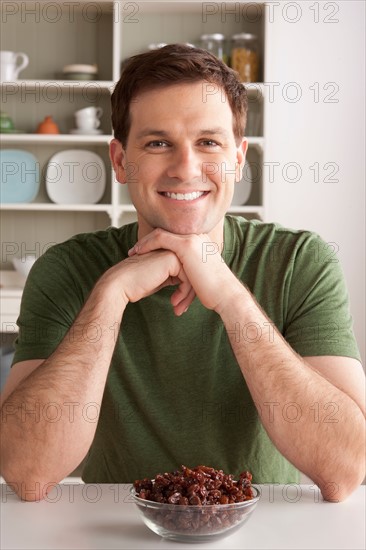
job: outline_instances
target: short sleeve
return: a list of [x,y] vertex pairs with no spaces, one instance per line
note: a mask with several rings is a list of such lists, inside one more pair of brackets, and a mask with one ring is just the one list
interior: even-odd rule
[[33,359],[44,359],[51,355],[68,331],[83,304],[83,299],[75,284],[62,253],[62,248],[57,246],[50,249],[38,259],[32,268],[27,279],[23,293],[19,317],[17,321],[19,332],[15,342],[15,352],[13,364],[21,361]]
[[353,357],[360,360],[360,355],[353,331],[348,294],[344,277],[337,254],[337,243],[326,243],[317,234],[307,233],[305,237],[292,258],[293,265],[286,319],[284,330],[284,336],[290,345],[302,356],[311,356],[332,355]]

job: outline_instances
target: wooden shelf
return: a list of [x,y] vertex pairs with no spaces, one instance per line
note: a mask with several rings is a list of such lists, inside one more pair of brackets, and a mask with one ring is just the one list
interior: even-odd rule
[[4,134],[0,134],[0,142],[3,144],[54,144],[99,144],[103,145],[108,144],[113,138],[113,136],[109,134],[91,135],[57,134]]
[[7,81],[2,81],[0,84],[2,89],[8,89],[6,88],[14,89],[23,88],[27,90],[30,90],[35,88],[56,87],[67,89],[71,88],[75,91],[85,91],[85,87],[91,90],[94,88],[99,91],[110,92],[112,91],[115,84],[113,81],[89,80],[76,80],[48,79],[50,80],[42,79],[23,79],[25,80]]
[[66,204],[44,203],[5,203],[0,205],[0,210],[5,211],[61,211],[65,212],[70,211],[95,212],[105,212],[110,214],[113,208],[111,204]]

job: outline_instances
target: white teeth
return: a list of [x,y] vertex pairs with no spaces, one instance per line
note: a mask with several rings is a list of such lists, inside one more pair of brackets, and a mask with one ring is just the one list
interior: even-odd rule
[[178,200],[183,200],[187,201],[194,200],[200,197],[205,193],[201,192],[197,191],[197,192],[188,193],[186,194],[165,192],[164,195],[170,198]]

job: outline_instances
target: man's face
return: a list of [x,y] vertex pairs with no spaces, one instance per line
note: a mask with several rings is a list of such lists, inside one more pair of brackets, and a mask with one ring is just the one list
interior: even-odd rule
[[222,237],[223,218],[232,200],[234,182],[240,180],[247,144],[246,139],[237,147],[233,132],[233,117],[230,105],[223,91],[203,82],[170,86],[141,93],[132,102],[130,107],[131,125],[126,149],[115,139],[111,146],[111,156],[118,181],[128,184],[130,195],[138,214],[139,238],[158,227],[177,234],[209,233],[213,236]]

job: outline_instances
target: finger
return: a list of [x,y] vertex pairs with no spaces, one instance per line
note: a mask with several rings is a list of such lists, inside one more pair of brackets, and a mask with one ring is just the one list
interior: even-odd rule
[[192,288],[187,296],[181,301],[180,301],[178,305],[174,306],[174,311],[177,316],[179,316],[186,312],[192,303],[196,296],[196,294],[193,288]]
[[136,244],[128,251],[128,255],[131,256],[135,254],[144,254],[156,250],[163,248],[170,249],[167,240],[171,241],[172,234],[164,230],[160,229],[156,229],[152,231],[152,232],[138,240]]
[[165,281],[154,290],[154,292],[157,292],[163,288],[170,286],[175,286],[181,284],[181,280],[175,277],[169,276]]
[[180,315],[186,311],[194,299],[196,294],[192,286],[183,269],[181,269],[178,275],[180,282],[178,289],[175,291],[171,297],[171,302],[173,306],[174,311],[176,315]]
[[185,299],[189,294],[192,288],[192,287],[188,280],[183,280],[179,285],[178,289],[172,294],[171,298],[171,302],[173,306],[177,305]]
[[149,240],[144,241],[139,241],[139,243],[134,245],[135,246],[128,250],[128,256],[130,257],[137,254],[145,254],[154,251],[159,250],[164,248],[161,244],[155,241]]
[[140,253],[145,253],[153,250],[157,250],[155,249],[161,247],[154,247],[150,248],[148,245],[149,239],[150,241],[149,235],[142,239],[137,242],[132,248],[128,250],[128,256],[131,256]]

